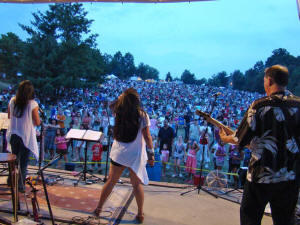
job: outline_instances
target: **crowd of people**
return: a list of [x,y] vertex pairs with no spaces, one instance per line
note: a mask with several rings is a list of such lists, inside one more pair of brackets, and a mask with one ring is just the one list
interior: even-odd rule
[[[236,172],[241,165],[246,167],[250,157],[248,149],[244,149],[245,154],[232,146],[226,145],[220,140],[217,129],[212,126],[208,126],[202,118],[195,114],[196,110],[208,112],[213,108],[212,116],[229,127],[236,128],[251,102],[261,96],[260,94],[234,90],[226,88],[191,85],[173,82],[161,82],[127,81],[116,79],[110,79],[95,89],[82,89],[60,90],[56,99],[36,100],[47,114],[47,118],[44,122],[44,159],[51,159],[57,154],[63,154],[65,162],[84,161],[84,151],[86,143],[83,141],[67,140],[65,136],[69,129],[89,129],[104,132],[100,143],[88,143],[88,161],[92,161],[97,164],[91,164],[90,169],[96,170],[101,173],[101,160],[102,151],[107,149],[108,141],[108,135],[112,135],[112,128],[114,124],[114,118],[109,106],[123,91],[130,87],[134,87],[140,96],[142,107],[148,114],[150,118],[150,129],[155,150],[160,156],[162,164],[162,180],[171,177],[178,177],[184,182],[193,183],[193,175],[197,173],[203,158],[203,168],[210,170],[217,169],[226,172]],[[6,110],[7,102],[15,92],[11,89],[2,91],[0,96],[2,108]],[[62,164],[58,163],[57,167],[62,169]],[[206,127],[208,131],[204,134]],[[221,94],[217,97],[216,93]]]
[[[92,160],[99,163],[105,146],[110,146],[109,140],[113,140],[110,156],[110,169],[108,178],[103,187],[98,204],[92,214],[99,216],[106,200],[125,168],[129,168],[131,181],[138,208],[137,221],[142,224],[144,220],[143,206],[144,200],[143,184],[148,184],[148,176],[146,170],[147,159],[150,166],[154,166],[154,159],[163,162],[162,175],[164,180],[168,175],[168,166],[172,161],[173,169],[172,178],[177,176],[189,183],[199,167],[203,169],[203,164],[207,171],[213,170],[224,171],[227,166],[229,171],[236,172],[243,166],[247,168],[247,173],[240,210],[241,225],[260,224],[266,205],[270,203],[274,224],[294,224],[296,204],[298,200],[300,179],[299,137],[300,123],[300,99],[287,90],[289,75],[288,69],[280,64],[265,69],[264,84],[266,96],[228,89],[203,86],[197,86],[163,82],[155,83],[113,80],[104,83],[96,90],[80,89],[68,91],[61,89],[57,101],[45,105],[45,110],[49,111],[48,120],[43,131],[36,132],[35,127],[41,125],[40,117],[38,112],[42,103],[34,98],[34,89],[32,83],[28,80],[20,83],[16,94],[12,98],[8,90],[1,98],[1,104],[9,98],[8,111],[9,125],[7,131],[8,150],[17,155],[21,170],[21,182],[20,191],[24,191],[24,180],[30,151],[37,159],[42,151],[45,158],[53,158],[55,153],[64,156],[64,160],[83,160],[82,153],[84,148],[92,152]],[[77,141],[66,138],[65,134],[71,128],[90,129],[104,132],[102,138],[96,143]],[[204,120],[199,117],[199,110],[212,113],[210,114],[225,125],[218,123],[218,130],[213,126],[208,126]],[[37,132],[42,148],[38,152]],[[48,118],[40,111],[45,122]],[[238,187],[238,180],[235,176],[234,182]]]

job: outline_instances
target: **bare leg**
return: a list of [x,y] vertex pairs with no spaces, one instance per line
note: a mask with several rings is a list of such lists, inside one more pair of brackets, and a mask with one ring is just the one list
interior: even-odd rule
[[137,222],[139,223],[143,223],[144,219],[143,207],[144,201],[144,192],[142,184],[140,180],[135,173],[135,172],[130,169],[129,168],[130,172],[130,178],[133,188],[133,192],[137,203],[138,209],[138,213],[136,217]]
[[129,168],[130,172],[130,177],[131,183],[133,187],[133,192],[137,203],[138,209],[138,215],[141,216],[143,215],[143,211],[144,197],[144,193],[143,186],[140,180],[132,169]]
[[176,174],[177,168],[176,170],[177,164],[177,160],[175,156],[174,161],[174,174]]
[[113,188],[119,179],[122,173],[125,168],[124,166],[116,166],[112,164],[110,164],[110,166],[109,175],[107,180],[102,189],[100,197],[97,208],[95,209],[94,214],[99,215],[105,202],[112,191]]
[[181,161],[179,157],[177,160],[178,172],[180,174],[181,174],[180,161]]

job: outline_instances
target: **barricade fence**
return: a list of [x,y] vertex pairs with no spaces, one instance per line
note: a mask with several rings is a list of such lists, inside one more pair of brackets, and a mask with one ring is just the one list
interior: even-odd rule
[[[90,165],[95,164],[93,165],[102,164],[106,164],[106,161],[97,162],[91,161],[87,161],[87,164]],[[181,164],[180,168],[185,168],[183,169],[189,168],[187,169],[198,171],[200,172],[201,170],[200,168],[187,167],[182,165]],[[221,171],[223,174],[231,176],[237,176],[238,178],[239,174],[237,173],[231,173],[223,171]],[[80,161],[72,161],[68,163],[79,164],[84,164],[84,162]],[[214,170],[210,169],[212,170],[207,169],[203,169],[202,168],[202,172],[206,172],[208,173]],[[163,163],[167,165],[173,166],[176,164],[168,162],[167,163]],[[161,163],[162,165],[162,161],[154,161],[154,163]],[[30,160],[35,160],[35,158],[34,157],[30,157]],[[43,162],[50,162],[50,160],[43,160]]]

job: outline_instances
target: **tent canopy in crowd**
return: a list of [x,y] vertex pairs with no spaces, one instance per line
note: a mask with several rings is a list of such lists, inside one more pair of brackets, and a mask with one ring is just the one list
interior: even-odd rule
[[113,74],[109,74],[111,75],[107,75],[106,78],[107,79],[117,79],[118,77]]

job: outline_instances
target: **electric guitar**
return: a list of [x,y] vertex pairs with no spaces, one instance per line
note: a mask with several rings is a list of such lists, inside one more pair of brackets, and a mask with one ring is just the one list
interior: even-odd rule
[[217,120],[213,118],[207,113],[203,112],[199,110],[196,110],[196,114],[204,118],[204,120],[213,125],[219,128],[219,129],[223,129],[226,133],[228,135],[230,135],[234,133],[234,131],[230,128],[227,126],[226,126]]

